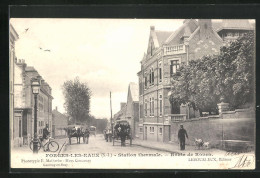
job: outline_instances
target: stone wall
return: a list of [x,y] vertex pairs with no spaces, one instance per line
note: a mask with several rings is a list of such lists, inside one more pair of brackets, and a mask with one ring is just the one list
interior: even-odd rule
[[206,142],[210,142],[210,147],[220,147],[221,140],[233,140],[250,141],[253,143],[255,139],[255,118],[228,118],[223,119],[215,118],[209,118],[205,118],[193,119],[181,122],[171,123],[171,141],[175,142],[179,141],[178,140],[177,136],[180,124],[182,124],[188,133],[189,139],[185,142],[189,145],[194,145],[194,139],[197,138],[203,139]]

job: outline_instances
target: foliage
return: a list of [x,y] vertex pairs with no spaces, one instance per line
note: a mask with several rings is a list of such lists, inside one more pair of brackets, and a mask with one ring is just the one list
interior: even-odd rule
[[224,98],[223,102],[228,102],[232,108],[239,108],[248,103],[252,103],[254,99],[254,33],[248,33],[239,39],[231,43],[227,46],[223,46],[220,50],[220,54],[217,56],[205,56],[200,59],[192,61],[187,65],[181,66],[176,74],[172,75],[172,93],[170,98],[171,102],[176,102],[179,104],[190,104],[194,109],[202,111],[216,111],[218,103]]
[[65,100],[64,107],[67,112],[71,117],[73,123],[81,123],[86,122],[89,118],[90,106],[91,92],[89,88],[88,87],[87,83],[84,83],[80,82],[79,78],[77,76],[74,80],[70,80],[65,82],[62,87]]

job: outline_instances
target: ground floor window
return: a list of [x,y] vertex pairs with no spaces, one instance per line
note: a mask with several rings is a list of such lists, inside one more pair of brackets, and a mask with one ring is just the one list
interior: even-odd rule
[[159,128],[159,134],[162,134],[163,131],[162,128]]
[[143,128],[141,126],[139,131],[142,132],[143,132]]
[[150,127],[150,133],[154,133],[154,127]]

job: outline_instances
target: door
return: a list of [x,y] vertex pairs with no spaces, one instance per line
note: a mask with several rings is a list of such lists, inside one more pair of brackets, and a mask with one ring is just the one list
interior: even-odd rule
[[147,140],[147,126],[145,126],[145,131],[144,140]]

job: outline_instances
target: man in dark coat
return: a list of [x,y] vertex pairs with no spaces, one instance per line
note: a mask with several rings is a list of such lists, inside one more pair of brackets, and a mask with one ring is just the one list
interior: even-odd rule
[[[50,134],[49,130],[48,129],[48,124],[45,125],[47,126],[43,129],[42,144],[45,145],[46,144],[49,138]],[[48,148],[44,148],[44,151],[48,151]]]
[[188,135],[186,131],[183,127],[183,125],[180,125],[180,128],[178,132],[178,137],[180,145],[180,150],[185,150],[185,135],[188,140]]
[[89,141],[89,137],[90,133],[88,129],[87,127],[84,133],[85,141],[85,142],[87,145]]

